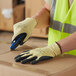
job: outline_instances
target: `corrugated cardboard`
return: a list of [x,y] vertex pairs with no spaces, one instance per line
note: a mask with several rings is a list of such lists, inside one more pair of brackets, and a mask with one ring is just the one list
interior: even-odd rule
[[1,10],[0,12],[0,26],[1,24]]
[[[0,30],[11,31],[13,30],[13,26],[14,24],[23,20],[25,16],[25,5],[24,4],[16,5],[16,3],[14,3],[17,1],[18,0],[15,0],[16,1],[15,2],[12,2],[14,1],[12,0],[8,1],[10,0],[3,1],[5,0],[0,0]],[[13,11],[13,12],[11,16],[11,18],[9,18],[9,19],[4,17],[2,14],[2,9],[10,9],[10,7]]]
[[[10,46],[9,44],[7,45],[8,44],[0,43],[0,55],[4,54],[10,51],[10,49],[8,49]],[[6,47],[7,47],[7,48]],[[6,49],[5,49],[6,48]]]
[[[1,13],[1,25],[0,25],[0,30],[8,30],[9,31],[13,30],[13,23],[15,22],[13,21],[13,14],[10,19],[8,19],[3,16],[2,13]],[[1,11],[0,11],[1,12]]]
[[4,1],[5,0],[0,0],[0,9],[8,8],[12,8],[13,7],[12,4],[12,0],[8,0]]
[[25,6],[26,7],[25,10],[26,10],[25,17],[30,17],[34,16],[38,11],[39,13],[39,9],[40,11],[43,7],[45,3],[45,1],[43,0],[24,0],[26,1]]
[[0,55],[4,54],[10,51],[10,47],[9,49],[10,45],[12,36],[12,34],[8,32],[1,32],[0,30]]
[[14,19],[14,23],[16,23],[25,19],[25,8],[24,4],[22,4],[15,6],[15,7],[13,11],[15,12],[13,13]]
[[32,65],[28,63],[23,65],[24,64],[14,62],[14,57],[19,54],[23,51],[24,51],[26,47],[26,50],[31,48],[29,47],[25,45],[26,46],[22,46],[25,48],[19,49],[19,48],[15,51],[10,51],[7,53],[0,55],[0,76],[76,76],[76,57],[74,56],[67,55],[63,56],[55,57],[54,59],[41,62],[35,65]]

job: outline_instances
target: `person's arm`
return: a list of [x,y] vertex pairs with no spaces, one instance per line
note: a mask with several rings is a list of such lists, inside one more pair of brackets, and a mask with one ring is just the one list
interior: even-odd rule
[[62,51],[62,53],[76,49],[76,32],[67,37],[59,41],[58,42],[61,47]]
[[48,8],[50,8],[46,3],[43,8],[36,14],[32,17],[35,18],[37,21],[38,25],[49,25],[50,23],[50,9]]
[[[23,41],[23,43],[26,42],[31,35],[32,32],[35,27],[36,26],[40,26],[41,27],[43,25],[49,25],[50,21],[49,17],[50,19],[50,11],[47,9],[49,8],[44,6],[40,11],[31,18],[27,18],[24,20],[15,24],[14,24],[13,28],[14,30],[14,34],[12,38],[12,40],[13,42],[15,38],[22,33],[26,33],[27,34]],[[26,27],[26,28],[25,29],[25,27]],[[30,30],[29,31],[29,29],[30,29]]]

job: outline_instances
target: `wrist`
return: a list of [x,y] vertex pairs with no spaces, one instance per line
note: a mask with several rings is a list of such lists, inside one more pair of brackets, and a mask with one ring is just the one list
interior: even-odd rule
[[49,19],[50,21],[50,11],[47,10],[47,8],[43,7],[39,12],[35,14],[32,18],[36,19],[38,27],[39,26],[45,25],[43,26],[48,25],[50,24],[50,23]]
[[62,50],[61,45],[57,42],[56,43],[59,47],[62,55]]
[[53,57],[57,56],[61,54],[61,51],[59,46],[56,42],[54,43],[50,46],[50,50],[53,56]]

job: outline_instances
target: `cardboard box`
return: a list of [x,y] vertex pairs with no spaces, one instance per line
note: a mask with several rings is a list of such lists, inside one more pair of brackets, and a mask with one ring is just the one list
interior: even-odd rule
[[40,11],[43,7],[45,3],[45,1],[43,0],[24,0],[26,1],[25,4],[25,8],[26,6],[25,11],[26,9],[25,17],[30,17],[34,16],[38,11],[39,13],[39,9]]
[[10,45],[12,36],[12,34],[8,32],[1,32],[0,30],[0,55],[4,54],[10,51],[10,47],[9,49]]
[[[11,46],[9,44],[8,45],[6,43],[2,43],[0,42],[0,55],[4,54],[10,51],[10,48],[9,47]],[[7,47],[7,48],[6,47]],[[6,49],[5,48],[6,48]],[[9,48],[9,49],[8,48]]]
[[1,24],[1,11],[0,13],[0,26]]
[[[45,3],[45,1],[43,0],[24,0],[26,1],[25,6],[25,8],[26,6],[25,11],[26,9],[25,14],[26,19],[28,17],[32,17],[33,16],[40,11],[43,7]],[[48,38],[48,29],[49,25],[37,25],[33,31],[32,35],[33,37],[37,37]]]
[[[14,57],[19,54],[26,49],[25,48],[27,49],[25,50],[30,49],[30,47],[25,45],[20,49],[21,48],[16,49],[16,51],[10,51],[7,53],[0,55],[0,76],[76,76],[76,56],[72,56],[68,55],[55,57],[54,59],[41,62],[35,65],[32,65],[28,63],[23,65],[24,64],[14,62]],[[8,48],[7,50],[9,50]]]
[[[14,4],[13,0],[8,1],[10,0],[6,0],[6,3],[4,0],[0,0],[0,5],[1,3],[0,8],[0,30],[12,31],[13,29],[13,25],[18,22],[23,20],[25,17],[25,5],[24,4],[16,5],[16,1],[18,0],[14,0],[15,2]],[[6,18],[2,13],[2,10],[4,9],[9,10],[7,9],[12,9],[13,12],[12,13],[10,18]],[[8,13],[9,13],[9,12],[8,11]]]
[[16,23],[25,19],[25,8],[24,4],[21,4],[17,6],[14,8],[14,15],[13,13],[14,19],[14,23]]

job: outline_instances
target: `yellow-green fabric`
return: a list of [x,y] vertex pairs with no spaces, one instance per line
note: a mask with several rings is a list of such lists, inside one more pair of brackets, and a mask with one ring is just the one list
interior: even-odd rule
[[[54,10],[54,14],[52,22],[50,25],[49,30],[48,44],[49,45],[62,39],[68,36],[74,32],[76,31],[76,0],[74,0],[74,1],[69,9],[69,0],[53,0],[51,1],[56,1],[56,5],[55,3],[52,4],[52,9],[54,6],[53,4],[55,4],[55,7],[56,8],[51,10],[51,14]],[[67,52],[67,54],[76,55],[76,50],[72,50],[72,51]]]

